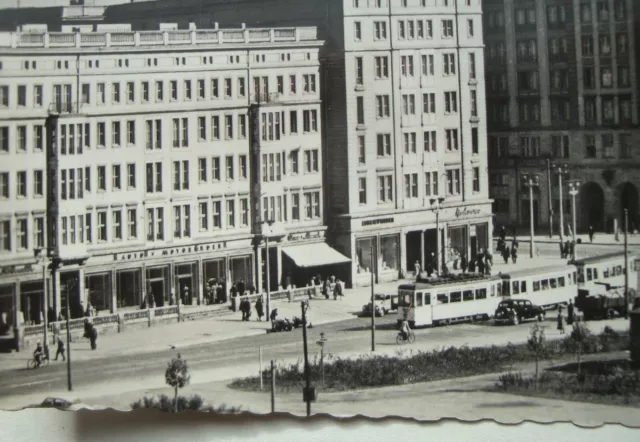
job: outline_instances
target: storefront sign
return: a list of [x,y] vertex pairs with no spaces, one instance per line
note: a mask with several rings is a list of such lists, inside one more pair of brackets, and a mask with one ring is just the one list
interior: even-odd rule
[[481,210],[479,209],[471,209],[464,207],[466,208],[456,208],[455,214],[456,218],[477,216],[481,214]]
[[33,271],[33,265],[31,264],[26,264],[22,266],[21,266],[12,265],[6,266],[0,268],[0,274],[6,275],[10,274],[14,274],[29,273]]
[[365,227],[366,226],[394,223],[394,218],[392,217],[388,217],[390,218],[381,218],[369,220],[365,220],[361,222],[361,226]]
[[307,239],[315,239],[324,238],[325,234],[324,229],[320,231],[315,231],[300,233],[292,233],[287,236],[287,241],[299,241]]
[[227,242],[219,242],[217,243],[212,243],[204,245],[189,246],[175,247],[157,250],[150,250],[138,252],[127,252],[114,254],[114,261],[124,261],[140,259],[151,257],[164,256],[162,257],[171,256],[180,256],[207,251],[213,251],[223,249],[227,247]]

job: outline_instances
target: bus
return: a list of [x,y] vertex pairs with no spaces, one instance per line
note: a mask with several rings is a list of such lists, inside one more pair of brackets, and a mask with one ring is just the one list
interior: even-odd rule
[[489,319],[494,313],[501,298],[502,288],[502,280],[500,276],[478,276],[477,278],[457,281],[435,282],[420,282],[400,285],[398,289],[398,306],[397,321],[399,326],[406,319],[411,328],[435,325],[447,325],[453,322],[484,320]]
[[526,299],[544,309],[549,309],[561,304],[566,304],[577,296],[578,291],[576,266],[568,264],[563,266],[549,266],[518,270],[500,275],[503,281],[502,296],[517,299]]

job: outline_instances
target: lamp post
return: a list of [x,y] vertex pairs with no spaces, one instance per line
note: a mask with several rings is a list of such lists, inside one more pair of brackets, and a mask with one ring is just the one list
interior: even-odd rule
[[442,271],[441,246],[441,238],[439,224],[439,214],[441,205],[444,201],[443,197],[439,197],[435,198],[431,198],[430,203],[432,207],[436,214],[436,222],[437,240],[436,244],[437,254],[437,271],[439,277]]
[[34,255],[36,259],[42,266],[43,299],[43,323],[44,327],[43,331],[44,351],[47,358],[49,358],[49,351],[48,326],[49,328],[48,319],[48,309],[47,277],[47,273],[50,263],[48,254],[49,250],[45,248],[34,249]]
[[[572,227],[573,239],[575,243],[575,238],[577,233],[576,228],[576,197],[579,192],[579,188],[581,183],[577,180],[570,180],[566,183],[568,184],[569,192],[572,198]],[[574,259],[575,257],[575,246],[574,248]]]
[[628,209],[624,207],[624,243],[625,271],[624,275],[625,287],[625,304],[624,315],[625,319],[629,318],[628,312],[629,310],[629,288],[628,273],[629,269],[628,262]]
[[563,175],[568,174],[568,166],[565,164],[551,164],[551,166],[558,175],[559,207],[559,235],[562,242],[565,235],[564,234],[564,224],[563,201],[563,190],[562,179]]
[[[266,306],[267,316],[268,318],[271,312],[270,305],[270,268],[269,245],[269,235],[270,234],[265,235],[263,230],[262,236],[265,240],[266,264]],[[268,225],[269,233],[274,222],[274,221],[269,219],[262,221],[263,227],[265,223]]]
[[551,180],[551,162],[549,158],[547,158],[546,161],[547,188],[548,195],[549,215],[549,239],[553,238],[553,214],[554,214],[552,201]]
[[534,215],[533,192],[533,188],[539,186],[539,178],[538,174],[523,174],[522,177],[523,181],[523,185],[529,188],[530,210],[530,258],[533,258],[534,254]]

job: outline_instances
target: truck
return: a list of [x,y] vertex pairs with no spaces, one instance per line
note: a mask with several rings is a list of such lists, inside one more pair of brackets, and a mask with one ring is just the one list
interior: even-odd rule
[[600,318],[610,319],[616,316],[622,316],[625,312],[625,304],[624,287],[612,286],[607,283],[596,282],[596,284],[603,285],[602,289],[597,289],[593,290],[583,289],[578,289],[578,295],[575,299],[575,307],[582,312],[585,320]]

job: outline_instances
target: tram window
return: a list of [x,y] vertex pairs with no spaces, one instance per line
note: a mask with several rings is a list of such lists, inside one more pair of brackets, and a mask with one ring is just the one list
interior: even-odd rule
[[461,292],[452,292],[450,295],[450,302],[452,303],[461,301]]
[[540,281],[534,281],[533,284],[533,291],[535,292],[540,291]]
[[430,305],[431,303],[430,304],[431,297],[430,293],[425,293],[424,296],[424,305]]
[[465,290],[463,293],[463,301],[473,301],[474,299],[474,294],[473,290]]
[[574,272],[572,273],[573,277],[573,284],[576,284],[576,272]]
[[442,294],[438,294],[437,297],[438,303],[445,304],[449,303],[449,299],[448,294],[440,293]]
[[518,281],[513,281],[512,284],[512,293],[515,295],[520,293],[519,288],[519,286]]
[[623,266],[617,266],[616,269],[617,271],[617,275],[622,275],[624,273],[622,267]]
[[401,307],[408,307],[412,305],[412,302],[413,294],[404,294],[406,295],[399,296],[398,305]]
[[545,280],[547,279],[543,280],[542,279],[541,284],[542,290],[548,290],[549,288],[549,280]]
[[593,279],[596,280],[598,279],[598,270],[599,269],[595,268],[593,270]]
[[491,285],[491,297],[497,296],[496,295],[496,285]]
[[476,300],[481,299],[486,299],[487,295],[487,290],[484,288],[480,288],[482,289],[476,289],[476,297],[475,295]]
[[422,306],[423,304],[423,300],[422,293],[417,293],[416,296],[416,306]]
[[500,297],[502,296],[502,284],[498,284],[496,285],[497,291],[497,296]]
[[[578,280],[580,283],[584,283],[585,282],[584,273],[584,269],[580,268],[578,272]],[[574,283],[575,281],[575,276],[574,278]]]
[[521,286],[520,291],[521,293],[525,293],[527,292],[527,288],[526,281],[521,281]]
[[550,287],[553,289],[557,288],[557,282],[556,278],[551,278],[550,281]]
[[510,286],[508,281],[504,281],[502,289],[502,292],[503,296],[510,296]]
[[[603,278],[609,278],[609,269],[607,269],[603,271]],[[615,273],[615,268],[614,271]]]
[[593,278],[592,270],[591,268],[587,268],[586,271],[587,281],[591,281]]
[[561,287],[565,287],[565,278],[563,277],[559,277],[558,280],[558,286]]

